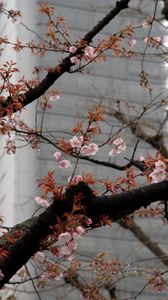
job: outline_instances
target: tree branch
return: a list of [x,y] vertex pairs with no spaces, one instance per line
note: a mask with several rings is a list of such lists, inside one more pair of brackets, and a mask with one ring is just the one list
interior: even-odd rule
[[[15,243],[4,246],[4,236],[0,238],[0,247],[8,251],[8,255],[0,263],[0,268],[5,276],[0,282],[0,287],[7,283],[12,276],[21,268],[40,247],[40,242],[51,232],[51,228],[56,222],[57,216],[61,218],[66,212],[70,212],[72,208],[74,196],[82,193],[84,197],[81,201],[85,208],[87,216],[93,220],[93,229],[97,224],[98,220],[100,220],[102,215],[107,215],[112,221],[116,221],[122,217],[126,216],[143,206],[145,207],[159,200],[167,200],[168,185],[168,181],[165,181],[147,186],[130,191],[113,195],[103,196],[96,197],[86,183],[80,182],[79,184],[68,189],[65,195],[65,199],[60,201],[55,199],[51,205],[40,215],[33,220],[31,224],[29,220],[29,226],[24,227],[22,234]],[[18,227],[22,228],[22,223],[16,226]]]
[[[25,93],[22,98],[25,101],[20,100],[18,99],[23,107],[31,103],[35,100],[37,99],[45,93],[54,83],[58,78],[62,76],[65,72],[69,72],[70,68],[70,67],[74,65],[71,61],[70,58],[75,55],[79,53],[83,50],[83,47],[77,50],[75,54],[71,54],[67,57],[58,65],[54,68],[53,67],[53,71],[49,71],[47,75],[46,76],[37,87],[33,88]],[[83,41],[87,44],[89,44],[96,35],[113,19],[119,14],[121,10],[128,8],[128,3],[132,0],[122,0],[116,2],[116,6],[100,21],[99,21],[97,25],[83,37]],[[6,116],[7,112],[6,109],[7,107],[12,105],[13,103],[11,97],[8,97],[5,101],[1,102],[0,107],[1,111],[1,116]],[[13,111],[15,112],[19,109],[14,107],[13,107]]]
[[128,229],[133,233],[135,237],[147,247],[165,266],[168,266],[168,254],[161,249],[156,242],[155,242],[146,234],[144,232],[141,228],[142,227],[138,226],[136,222],[132,219],[129,221],[128,219],[128,222],[122,219],[119,222],[119,223],[123,228]]

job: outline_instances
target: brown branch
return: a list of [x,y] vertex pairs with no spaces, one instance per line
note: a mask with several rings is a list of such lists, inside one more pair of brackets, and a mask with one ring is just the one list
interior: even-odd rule
[[156,242],[155,242],[146,234],[144,232],[141,228],[142,227],[138,226],[136,222],[132,219],[129,221],[128,219],[128,222],[122,219],[119,222],[119,223],[123,228],[128,229],[133,233],[135,237],[147,247],[160,261],[166,266],[168,266],[168,254],[161,249]]
[[[51,231],[51,226],[55,224],[58,216],[61,218],[65,212],[71,212],[74,196],[82,192],[84,197],[82,200],[82,204],[84,204],[86,211],[86,215],[92,219],[93,223],[93,227],[96,226],[102,215],[107,215],[111,220],[116,221],[122,217],[126,216],[143,206],[145,207],[159,200],[167,200],[168,185],[168,181],[164,181],[156,184],[154,184],[130,191],[113,195],[95,197],[91,189],[83,182],[81,182],[77,185],[68,189],[65,195],[65,199],[61,201],[55,199],[51,205],[40,215],[33,220],[31,224],[29,220],[29,226],[27,226],[27,230],[23,232],[16,242],[7,246],[4,246],[4,237],[0,237],[0,248],[2,247],[8,251],[8,256],[4,258],[3,262],[0,262],[0,268],[5,276],[0,282],[0,287],[7,283],[12,276],[21,268],[40,247],[40,243]],[[19,227],[23,226],[20,223]]]
[[[62,76],[65,72],[69,72],[71,67],[75,64],[71,63],[71,62],[70,58],[75,55],[81,53],[82,49],[83,51],[83,46],[77,50],[75,54],[71,54],[67,57],[58,65],[54,68],[52,69],[55,71],[49,71],[47,75],[46,76],[37,87],[31,89],[24,94],[22,98],[25,101],[20,100],[18,99],[23,107],[31,103],[35,100],[37,99],[45,93],[54,83],[58,78]],[[132,0],[122,0],[116,2],[116,7],[111,10],[101,21],[99,21],[97,25],[83,37],[83,41],[87,44],[89,44],[96,35],[113,19],[119,14],[121,10],[128,8],[128,3]],[[11,97],[8,97],[5,101],[1,102],[0,106],[2,113],[1,111],[1,116],[5,116],[7,114],[6,109],[9,106],[13,104]],[[14,107],[13,107],[13,111],[15,112],[19,109]]]
[[113,113],[114,117],[121,121],[123,123],[127,125],[129,124],[129,127],[131,131],[136,137],[141,139],[152,146],[154,148],[159,151],[163,156],[168,157],[168,152],[167,148],[164,144],[163,138],[163,134],[161,132],[151,136],[151,134],[148,134],[147,131],[143,130],[142,126],[140,125],[138,121],[128,119],[123,113],[117,111]]

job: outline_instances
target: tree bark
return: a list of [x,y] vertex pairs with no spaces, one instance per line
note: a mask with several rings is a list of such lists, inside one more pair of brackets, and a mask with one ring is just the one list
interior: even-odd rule
[[[168,186],[168,181],[164,181],[159,183],[150,185],[130,191],[108,196],[94,196],[91,189],[84,182],[80,182],[77,186],[68,189],[65,195],[65,199],[60,201],[55,199],[51,205],[42,214],[37,217],[32,219],[32,223],[30,219],[27,226],[25,221],[23,223],[24,229],[21,236],[15,243],[11,244],[7,240],[5,245],[5,238],[4,236],[0,238],[0,247],[8,251],[8,255],[3,260],[0,264],[0,268],[4,274],[4,278],[0,282],[0,287],[7,283],[12,276],[21,268],[40,247],[40,243],[51,231],[51,226],[55,224],[58,217],[62,217],[65,212],[70,212],[73,204],[73,197],[81,192],[83,195],[81,202],[85,207],[86,213],[87,216],[93,220],[93,228],[96,226],[102,215],[107,215],[112,221],[116,221],[142,207],[146,207],[152,203],[161,200],[167,200]],[[17,228],[22,228],[22,224],[18,224]]]

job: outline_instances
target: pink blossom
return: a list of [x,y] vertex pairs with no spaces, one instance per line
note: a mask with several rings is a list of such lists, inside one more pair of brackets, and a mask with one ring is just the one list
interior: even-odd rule
[[75,65],[79,63],[79,61],[77,57],[75,56],[74,56],[70,58],[71,63],[75,64]]
[[83,181],[83,176],[81,175],[77,175],[73,177],[69,176],[71,177],[68,177],[68,182],[72,181],[71,182],[71,183],[76,184],[81,181]]
[[81,148],[80,152],[81,154],[86,156],[90,156],[90,150],[89,146],[85,145]]
[[1,269],[0,270],[0,281],[2,281],[4,277],[4,275]]
[[72,148],[81,148],[83,141],[83,136],[78,136],[80,137],[74,136],[69,140],[70,145],[71,143]]
[[51,42],[54,47],[55,45],[55,47],[59,45],[59,39],[55,38],[53,38]]
[[61,271],[60,274],[55,277],[55,280],[59,280],[63,278],[63,273]]
[[140,161],[144,161],[145,159],[143,155],[142,154],[139,158]]
[[154,183],[157,183],[162,181],[166,179],[166,168],[165,164],[161,161],[160,160],[156,162],[155,163],[155,170],[154,168],[153,172],[151,172],[149,176],[151,177],[151,181]]
[[95,56],[95,51],[93,47],[89,46],[87,46],[84,51],[85,56],[86,56],[91,59],[93,59]]
[[56,256],[60,257],[65,256],[66,259],[70,260],[72,259],[74,254],[76,250],[78,245],[78,241],[85,232],[85,228],[84,230],[81,226],[78,226],[75,230],[74,232],[66,232],[59,235],[58,240],[59,245],[58,248],[58,255]]
[[35,261],[39,263],[43,263],[45,260],[45,254],[44,256],[43,252],[39,251],[37,251],[34,256]]
[[133,47],[137,42],[137,40],[135,39],[131,39],[130,42],[130,46]]
[[60,94],[54,94],[56,95],[51,95],[49,99],[51,100],[49,101],[56,101],[60,99]]
[[148,27],[152,22],[154,18],[152,17],[154,16],[150,16],[145,20],[143,21],[142,26],[144,27]]
[[113,144],[116,146],[109,152],[109,156],[113,156],[117,154],[120,154],[121,152],[126,150],[126,146],[125,143],[122,138],[118,137],[120,138],[116,138],[113,142]]
[[72,239],[72,241],[68,243],[68,244],[62,247],[61,246],[61,251],[62,255],[68,256],[72,256],[77,248],[78,244],[74,241]]
[[66,233],[61,233],[58,238],[58,241],[63,244],[65,245],[66,243],[70,242],[71,238],[71,234],[68,232],[64,232]]
[[67,168],[72,167],[72,166],[69,160],[63,159],[65,160],[60,161],[59,166],[59,168]]
[[69,52],[73,54],[76,52],[77,48],[74,46],[70,46],[69,48]]
[[82,235],[86,232],[86,230],[80,226],[79,225],[76,229],[77,234],[81,236]]
[[94,155],[98,152],[99,148],[98,150],[98,145],[94,143],[92,143],[89,145],[90,151],[90,155]]
[[88,226],[92,224],[92,220],[89,218],[87,218],[86,223]]
[[35,200],[37,204],[41,205],[43,207],[48,207],[49,205],[48,201],[38,196],[37,196],[33,199]]
[[61,159],[62,155],[60,151],[56,151],[53,155],[54,159],[55,157],[56,162],[59,162]]
[[80,153],[81,151],[81,154],[86,156],[95,155],[97,153],[99,149],[98,150],[98,145],[93,143],[92,143],[88,145],[86,145],[82,147]]
[[116,148],[114,148],[109,152],[109,156],[114,156],[118,153],[117,152]]

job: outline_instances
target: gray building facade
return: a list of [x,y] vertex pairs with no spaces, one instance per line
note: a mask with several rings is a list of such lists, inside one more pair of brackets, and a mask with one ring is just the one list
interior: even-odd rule
[[[36,118],[36,111],[38,111],[38,126],[43,123],[44,131],[52,133],[52,139],[58,140],[62,136],[70,138],[71,134],[70,130],[77,121],[86,120],[87,111],[95,105],[102,104],[109,108],[110,122],[113,132],[117,132],[121,125],[112,115],[118,99],[123,105],[127,101],[138,110],[149,103],[149,93],[142,89],[139,83],[139,74],[141,70],[142,54],[129,59],[116,58],[108,51],[106,62],[99,64],[95,63],[87,67],[89,72],[65,74],[53,85],[61,91],[60,100],[52,104],[52,110],[47,110],[44,115],[42,110],[34,103],[28,106],[23,112],[23,117],[33,128]],[[62,170],[55,164],[53,156],[55,148],[43,142],[40,146],[40,151],[29,148],[18,148],[15,155],[8,155],[3,152],[5,138],[1,138],[1,146],[0,159],[2,168],[0,170],[0,184],[1,190],[0,201],[2,208],[2,212],[5,217],[6,224],[11,225],[18,223],[31,216],[36,208],[33,198],[37,195],[37,180],[45,176],[48,171],[55,170],[56,183],[64,185],[71,174],[71,170]],[[126,266],[126,277],[118,279],[116,286],[116,294],[118,299],[133,299],[143,288],[145,284],[144,279],[140,278],[139,264],[132,268],[130,263],[154,257],[147,247],[139,242],[130,231],[124,229],[118,224],[113,224],[111,228],[105,227],[91,231],[81,240],[77,255],[87,264],[93,256],[102,251],[108,252],[111,258],[121,258],[122,263]],[[115,1],[107,0],[103,1],[97,0],[49,0],[49,4],[56,7],[56,14],[63,15],[70,27],[73,44],[79,37],[83,37],[115,4]],[[132,1],[130,10],[125,10],[118,16],[96,37],[94,42],[120,30],[131,23],[135,26],[143,21],[145,16],[151,16],[153,12],[153,2],[147,1]],[[12,0],[13,9],[19,9],[23,11],[22,22],[35,31],[40,35],[44,37],[45,17],[36,13],[37,5],[36,0]],[[31,78],[33,66],[55,66],[59,61],[60,53],[50,53],[41,58],[30,55],[29,49],[24,51],[11,58],[17,61],[22,73]],[[167,72],[164,61],[159,58],[151,55],[146,57],[144,66],[149,74],[151,84],[154,88],[153,95],[158,95],[165,90]],[[167,226],[163,227],[162,222],[159,218],[138,219],[138,223],[145,232],[166,251],[168,251],[165,237],[167,233]],[[81,295],[73,286],[67,285],[66,290],[63,281],[54,283],[55,287],[40,291],[41,299],[60,299],[62,294],[67,299],[80,299]],[[108,178],[113,180],[122,174],[118,171],[93,164],[83,160],[77,168],[76,175],[85,172],[93,172],[98,179]],[[18,37],[25,43],[32,39],[38,41],[38,36],[27,30],[21,24],[7,25],[8,21],[4,19],[5,26],[2,31],[3,35],[8,34],[13,41]],[[123,157],[129,158],[137,141],[136,137],[132,135],[129,129],[125,129],[122,134],[127,145],[126,151],[117,158],[117,164],[123,164],[127,161]],[[144,126],[153,132],[156,124],[164,113],[164,109],[143,118]],[[135,49],[139,54],[145,47],[144,39],[147,35],[149,28],[144,28],[136,32],[137,43]],[[146,143],[140,140],[140,146],[136,152],[137,160],[140,155],[152,154],[156,152]],[[27,288],[30,293],[26,294],[17,293],[17,297],[37,299],[37,295],[30,283]],[[103,125],[102,130],[103,134],[94,141],[101,145],[108,136],[109,126]],[[153,36],[166,36],[166,29],[158,24],[153,29]],[[96,157],[101,160],[107,160],[110,147],[108,145],[101,150]],[[147,287],[138,299],[158,299]],[[0,57],[1,63],[10,57],[9,45]],[[152,267],[152,263],[147,266],[145,262],[140,265],[145,269]],[[108,299],[111,299],[108,291],[103,291]],[[159,298],[165,298],[164,292],[159,294]],[[11,7],[10,1],[6,1],[6,5]],[[75,159],[71,158],[71,163],[75,164]],[[25,288],[18,287],[22,292]],[[11,26],[16,29],[11,32]]]

